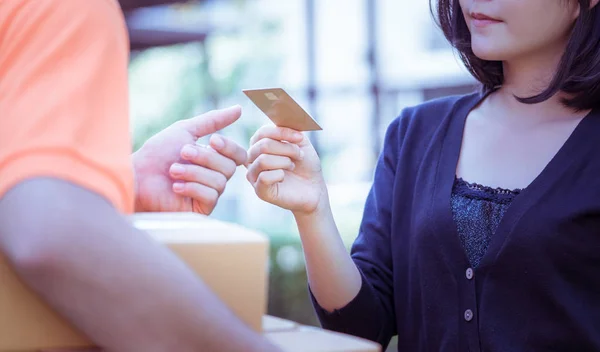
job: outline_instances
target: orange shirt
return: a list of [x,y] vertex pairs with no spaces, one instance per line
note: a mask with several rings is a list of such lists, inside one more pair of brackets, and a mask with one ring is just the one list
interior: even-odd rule
[[0,0],[0,198],[14,186],[25,180],[38,177],[52,177],[68,181],[102,195],[123,213],[133,213],[134,197],[133,173],[131,161],[131,140],[129,127],[128,80],[129,41],[123,16],[117,0]]

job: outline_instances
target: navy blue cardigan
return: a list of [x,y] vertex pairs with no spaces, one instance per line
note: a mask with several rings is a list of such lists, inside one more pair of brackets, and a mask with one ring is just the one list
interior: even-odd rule
[[324,328],[351,334],[379,342],[385,347],[394,335],[398,335],[398,351],[600,351],[600,142],[600,114],[597,110],[584,118],[564,145],[543,171],[514,201],[503,218],[479,266],[472,270],[460,241],[453,219],[450,200],[466,117],[469,112],[484,96],[478,94],[437,99],[405,110],[391,124],[386,133],[384,148],[375,171],[373,185],[367,200],[359,234],[352,248],[352,257],[362,275],[362,287],[356,298],[345,307],[332,313],[324,311],[312,297],[319,318]]

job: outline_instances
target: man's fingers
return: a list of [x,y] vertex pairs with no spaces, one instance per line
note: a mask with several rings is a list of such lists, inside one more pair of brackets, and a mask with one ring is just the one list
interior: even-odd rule
[[62,349],[44,350],[40,352],[103,352],[103,350],[98,348],[85,348],[81,349]]
[[210,146],[224,156],[234,161],[237,166],[245,164],[247,160],[247,151],[237,143],[225,137],[219,135],[213,134],[210,139]]
[[200,138],[218,131],[230,125],[239,119],[241,115],[241,106],[236,105],[228,108],[210,111],[206,113],[183,121],[183,124],[188,131],[196,137]]
[[173,191],[179,195],[192,198],[202,208],[194,210],[205,215],[210,215],[217,203],[219,198],[218,192],[214,189],[198,183],[190,182],[177,182],[173,184]]
[[274,140],[290,142],[291,143],[300,143],[304,139],[304,135],[302,133],[289,128],[268,125],[262,127],[251,137],[250,144],[252,146],[260,140],[265,138],[269,138]]
[[216,171],[225,175],[227,179],[231,178],[235,172],[237,166],[235,162],[229,158],[221,154],[215,150],[202,146],[194,145],[187,145],[182,148],[181,155],[183,159],[197,165]]
[[172,178],[179,181],[198,183],[214,189],[220,194],[224,193],[228,179],[222,173],[200,166],[192,164],[173,164],[169,171]]

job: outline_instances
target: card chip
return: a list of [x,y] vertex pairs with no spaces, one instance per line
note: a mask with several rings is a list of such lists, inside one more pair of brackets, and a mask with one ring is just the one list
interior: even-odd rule
[[278,100],[277,96],[273,93],[271,92],[267,92],[266,91],[265,96],[268,100],[274,101]]

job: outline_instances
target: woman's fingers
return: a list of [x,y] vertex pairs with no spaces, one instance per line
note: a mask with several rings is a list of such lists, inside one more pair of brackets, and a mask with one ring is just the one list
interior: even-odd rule
[[247,180],[253,184],[256,184],[259,174],[265,171],[280,170],[292,170],[296,167],[292,160],[288,157],[276,155],[264,154],[260,154],[253,163],[249,165],[247,175]]
[[260,140],[266,138],[281,141],[285,141],[291,143],[300,143],[304,139],[304,135],[302,133],[288,128],[269,125],[261,127],[251,138],[250,143],[251,147]]
[[303,160],[304,153],[298,145],[294,144],[281,142],[273,139],[265,138],[260,140],[251,146],[248,152],[248,163],[253,163],[260,155],[265,154],[284,156],[294,160]]
[[270,170],[261,172],[258,176],[257,180],[254,184],[255,191],[258,197],[266,201],[271,201],[278,198],[277,190],[278,188],[273,186],[276,184],[284,181],[285,173],[281,168],[277,170]]

